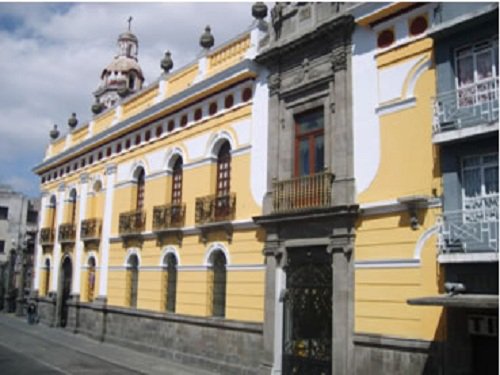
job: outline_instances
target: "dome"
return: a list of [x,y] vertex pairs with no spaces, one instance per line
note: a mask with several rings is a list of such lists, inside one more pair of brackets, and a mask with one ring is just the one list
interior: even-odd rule
[[144,78],[143,75],[142,70],[139,64],[135,59],[124,56],[116,56],[112,61],[103,71],[101,78],[103,77],[105,73],[110,72],[129,72],[133,70],[137,72],[139,77],[142,79]]
[[133,41],[137,43],[138,42],[138,38],[132,33],[130,31],[126,31],[126,32],[121,33],[118,38],[118,40],[124,40]]

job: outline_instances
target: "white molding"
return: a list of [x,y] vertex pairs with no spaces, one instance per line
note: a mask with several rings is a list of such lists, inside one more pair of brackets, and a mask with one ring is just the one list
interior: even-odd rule
[[179,157],[182,159],[183,163],[183,168],[186,161],[186,153],[184,149],[183,151],[183,148],[179,146],[175,146],[170,149],[166,153],[162,167],[162,173],[163,171],[170,172],[171,174],[173,167],[172,163],[174,160],[174,158]]
[[414,96],[414,92],[417,82],[420,77],[425,71],[431,67],[432,62],[430,58],[425,58],[421,65],[416,68],[412,75],[410,79],[407,87],[406,98],[413,98]]
[[142,263],[141,257],[140,250],[141,249],[133,247],[128,249],[126,254],[124,264],[123,262],[123,267],[128,268],[129,264],[129,260],[132,255],[133,255],[137,256],[138,262],[138,268],[140,268]]
[[357,269],[365,269],[388,268],[416,268],[420,267],[420,259],[415,259],[412,258],[408,259],[387,259],[373,260],[355,261],[354,266]]
[[411,108],[416,106],[416,98],[414,97],[404,99],[385,104],[382,104],[375,109],[376,115],[381,116],[407,109]]
[[408,210],[403,204],[399,203],[396,199],[391,199],[393,200],[379,201],[373,202],[360,204],[361,216],[367,216],[383,214],[398,212]]
[[165,259],[168,254],[172,254],[175,256],[177,263],[177,267],[181,266],[180,256],[177,248],[173,246],[169,245],[163,248],[161,254],[159,263],[159,267],[164,267],[166,266],[165,261]]
[[225,268],[229,271],[263,271],[267,268],[264,264],[249,264],[247,265],[231,265]]
[[[395,199],[390,199],[392,200],[378,201],[367,203],[360,204],[361,216],[368,216],[384,214],[406,211],[408,210],[407,206],[399,202]],[[430,200],[425,207],[420,208],[437,208],[441,207],[441,202],[438,197]]]
[[232,157],[244,155],[249,153],[252,147],[252,145],[247,145],[231,151],[231,155]]
[[85,266],[88,267],[88,263],[90,259],[90,258],[94,258],[95,264],[95,268],[97,269],[99,268],[98,255],[96,251],[92,250],[93,251],[89,251],[87,257],[86,256]]
[[436,225],[426,230],[419,238],[416,244],[414,252],[414,259],[421,259],[422,250],[423,250],[425,244],[433,235],[437,234],[439,229],[438,225]]
[[135,175],[137,168],[141,167],[143,168],[145,173],[145,177],[150,175],[149,168],[148,164],[147,166],[147,161],[142,159],[138,159],[140,160],[135,160],[132,164],[129,171],[129,175],[128,177],[130,181],[135,181],[136,179]]
[[274,375],[282,374],[282,365],[283,333],[283,311],[284,305],[280,298],[281,293],[286,287],[286,274],[281,267],[276,267],[275,274],[275,295],[274,308],[275,312],[274,317],[274,360],[273,364],[272,373]]
[[186,265],[184,266],[180,266],[178,267],[178,271],[181,271],[194,272],[206,271],[210,268],[206,266],[194,265]]
[[120,189],[128,187],[131,187],[135,185],[135,182],[133,181],[122,181],[124,182],[117,183],[114,185],[114,189]]
[[220,146],[224,141],[228,141],[230,145],[231,151],[236,150],[236,144],[232,134],[226,130],[222,130],[210,136],[209,140],[205,154],[205,158],[217,157]]
[[[117,173],[106,173],[106,187],[104,208],[102,228],[102,232],[101,243],[102,243],[100,255],[101,255],[101,270],[99,280],[99,284],[98,295],[103,296],[107,295],[108,270],[110,245],[111,223],[113,210],[114,186],[114,180],[116,179]],[[106,172],[112,172],[113,169],[108,167]]]
[[498,262],[499,257],[497,252],[490,252],[476,253],[471,252],[467,253],[458,253],[438,254],[438,262],[442,264],[451,263],[475,263]]
[[218,251],[218,250],[222,251],[225,256],[226,260],[226,267],[230,266],[231,265],[231,261],[229,251],[223,243],[219,242],[214,242],[209,245],[205,253],[203,264],[206,267],[210,267],[212,266],[210,258],[213,252]]
[[497,120],[495,123],[489,124],[487,123],[479,125],[466,127],[437,133],[433,134],[432,139],[433,143],[438,144],[465,138],[488,133],[493,132],[498,132],[499,128],[499,124]]

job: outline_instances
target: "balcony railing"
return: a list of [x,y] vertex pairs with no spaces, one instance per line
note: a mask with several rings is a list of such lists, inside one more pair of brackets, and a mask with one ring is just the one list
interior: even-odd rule
[[491,195],[489,196],[475,198],[476,202],[472,204],[469,198],[469,209],[457,211],[450,211],[443,213],[438,222],[439,228],[438,245],[441,253],[465,252],[498,252],[498,227],[499,223],[498,204],[498,195]]
[[294,212],[314,208],[322,208],[331,206],[333,174],[326,172],[322,172],[309,176],[298,177],[283,181],[277,181],[273,183],[273,213],[279,213]]
[[172,228],[179,228],[184,226],[185,220],[185,204],[166,204],[168,205],[155,206],[153,210],[153,231],[159,231],[166,230]]
[[89,219],[86,219],[81,222],[80,236],[82,240],[96,240],[100,239],[102,231],[102,222],[100,219],[93,218]]
[[49,227],[45,228],[41,228],[40,233],[40,244],[43,245],[50,245],[54,243],[55,237],[55,230],[52,228],[47,228]]
[[197,225],[204,224],[226,221],[231,221],[235,219],[236,197],[236,193],[231,193],[226,195],[220,196],[213,195],[199,198],[196,199],[195,216],[195,221]]
[[119,219],[119,235],[130,235],[139,234],[143,232],[145,228],[145,217],[146,219],[145,211],[141,210],[133,210],[125,213],[121,213]]
[[455,90],[442,93],[437,96],[434,100],[434,110],[433,133],[438,133],[450,130],[454,130],[477,125],[490,123],[498,120],[499,108],[498,88],[499,86],[498,77],[490,79]]
[[70,223],[59,224],[59,229],[58,238],[59,242],[63,243],[66,242],[73,242],[75,241],[76,233],[76,227],[74,224]]

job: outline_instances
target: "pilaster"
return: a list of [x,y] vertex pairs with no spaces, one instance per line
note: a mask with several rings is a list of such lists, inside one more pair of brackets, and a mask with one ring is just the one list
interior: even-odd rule
[[88,183],[88,175],[89,174],[85,173],[80,176],[80,189],[79,210],[79,214],[78,221],[75,225],[76,234],[75,239],[76,251],[74,263],[74,275],[72,281],[73,282],[71,294],[74,296],[80,295],[81,273],[81,267],[82,255],[84,247],[84,244],[80,237],[81,227],[81,222],[85,219],[86,215]]
[[[40,289],[40,275],[42,266],[42,262],[43,250],[42,246],[40,243],[40,232],[36,237],[36,246],[35,265],[33,283],[32,287],[33,291],[38,292]],[[43,221],[47,213],[47,207],[49,203],[49,198],[47,194],[42,194],[40,205],[40,210],[38,218],[38,228],[43,228]]]
[[58,293],[58,286],[61,256],[61,245],[59,241],[59,227],[62,223],[63,219],[64,204],[65,186],[66,185],[62,184],[58,188],[56,208],[56,223],[54,243],[53,256],[53,260],[52,265],[53,269],[52,273],[53,275],[51,285],[51,292]]
[[109,260],[110,238],[113,213],[113,202],[116,172],[117,167],[113,164],[107,166],[105,171],[106,179],[105,203],[101,241],[102,241],[100,266],[99,289],[98,299],[106,301],[107,297],[108,266]]

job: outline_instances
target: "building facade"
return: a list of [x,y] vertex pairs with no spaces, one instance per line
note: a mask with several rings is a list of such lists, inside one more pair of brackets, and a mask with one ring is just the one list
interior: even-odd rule
[[118,53],[101,74],[91,121],[80,125],[73,114],[68,133],[62,137],[55,128],[44,161],[34,168],[42,182],[42,200],[34,286],[43,322],[213,370],[220,373],[301,374],[489,374],[498,368],[498,5],[490,3],[277,3],[269,13],[262,2],[251,7],[256,20],[250,29],[216,48],[209,26],[200,38],[201,52],[197,60],[175,71],[169,51],[161,61],[164,74],[146,88],[139,62],[137,37],[129,30],[118,37]]
[[15,191],[9,186],[1,184],[0,189],[0,310],[22,314],[25,298],[29,296],[29,292],[32,284],[35,238],[37,233],[37,217],[39,206],[39,199],[31,199],[20,193]]
[[428,32],[434,43],[436,79],[436,95],[433,102],[434,108],[432,141],[438,148],[442,182],[442,212],[437,224],[438,232],[437,261],[443,274],[444,290],[452,295],[427,296],[409,301],[413,304],[444,306],[446,340],[443,349],[445,373],[469,373],[498,374],[498,86],[498,3],[442,3],[436,8],[433,28]]
[[[354,348],[356,359],[354,373],[487,373],[498,368],[497,331],[498,295],[498,92],[496,65],[497,50],[498,8],[491,4],[453,3],[365,3],[354,10],[356,28],[353,37],[354,158],[357,199],[361,213],[356,228],[355,255],[355,319]],[[472,325],[491,325],[484,335]]]
[[352,253],[354,229],[358,210],[354,200],[351,81],[351,35],[354,24],[348,8],[354,4],[334,3],[277,3],[271,11],[271,31],[269,41],[256,59],[269,69],[269,135],[267,192],[263,215],[253,219],[267,231],[264,252],[266,259],[266,309],[264,331],[263,373],[284,374],[344,374],[349,372],[354,362],[352,347],[354,278]]
[[253,373],[260,362],[264,308],[264,283],[263,232],[251,219],[260,214],[266,187],[267,111],[268,94],[265,70],[253,63],[259,41],[265,34],[262,23],[255,21],[252,28],[214,49],[214,38],[208,26],[200,41],[202,49],[199,59],[171,73],[173,59],[168,52],[160,64],[165,71],[158,80],[143,89],[137,52],[138,38],[129,31],[118,37],[119,54],[103,72],[92,110],[95,115],[90,122],[78,125],[72,116],[68,133],[62,137],[55,130],[44,161],[34,168],[42,182],[41,230],[37,250],[37,271],[34,283],[42,321],[99,339],[118,343],[223,373]]

